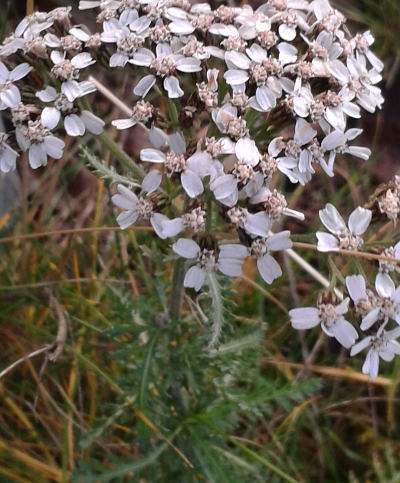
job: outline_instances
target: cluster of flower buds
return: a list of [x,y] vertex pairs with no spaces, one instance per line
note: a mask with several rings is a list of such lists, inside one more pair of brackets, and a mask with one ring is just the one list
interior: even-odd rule
[[[131,75],[134,101],[129,117],[111,121],[118,130],[130,129],[139,124],[147,126],[149,147],[140,150],[139,161],[146,175],[132,192],[132,185],[119,184],[111,201],[122,210],[117,220],[123,230],[139,220],[150,223],[161,239],[173,238],[172,251],[191,262],[184,281],[185,286],[200,290],[210,272],[218,271],[232,277],[240,275],[244,258],[253,257],[263,280],[270,284],[283,272],[271,252],[289,249],[292,244],[289,231],[272,232],[284,215],[304,219],[303,214],[290,208],[283,193],[278,188],[280,175],[293,183],[306,184],[317,171],[334,177],[336,155],[348,154],[367,161],[371,150],[352,143],[363,131],[347,127],[347,120],[360,118],[362,109],[372,113],[382,105],[383,99],[378,86],[384,64],[369,50],[374,40],[369,31],[352,36],[345,24],[346,18],[325,0],[268,0],[258,8],[221,6],[214,10],[206,3],[191,4],[188,0],[80,0],[79,10],[95,11],[99,31],[93,33],[85,26],[71,24],[71,8],[58,8],[49,13],[35,13],[25,18],[0,48],[0,110],[9,112],[14,129],[0,135],[0,169],[6,172],[15,168],[19,151],[28,151],[31,168],[46,165],[48,156],[59,159],[63,153],[64,142],[52,133],[63,127],[68,136],[81,136],[87,131],[95,135],[102,133],[104,122],[85,107],[82,98],[95,91],[94,83],[81,79],[81,74],[98,60]],[[371,219],[371,210],[358,207],[350,216],[347,226],[335,208],[329,204],[320,212],[321,220],[330,233],[317,232],[319,251],[358,250]],[[293,327],[308,328],[320,323],[327,334],[333,336],[346,347],[354,346],[358,332],[342,317],[349,307],[347,299],[339,305],[321,303],[317,309],[295,309],[292,313]],[[390,264],[382,264],[377,279],[377,295],[371,309],[379,312],[376,320],[384,320],[375,338],[368,337],[362,347],[371,346],[366,372],[376,374],[376,353],[383,357],[380,346],[395,337],[383,329],[389,316],[397,317],[395,309],[388,316],[383,308],[397,300],[389,280]],[[386,193],[378,205],[392,220],[399,212],[399,188]],[[39,87],[35,93],[22,81],[42,61],[51,67],[43,80],[33,79]],[[217,238],[211,230],[216,226],[232,230],[240,243],[229,243]],[[355,304],[362,299],[362,288],[354,289],[354,281],[351,296]]]
[[385,214],[395,225],[400,212],[400,176],[395,176],[393,181],[389,182],[387,188],[383,194],[377,200],[380,213]]

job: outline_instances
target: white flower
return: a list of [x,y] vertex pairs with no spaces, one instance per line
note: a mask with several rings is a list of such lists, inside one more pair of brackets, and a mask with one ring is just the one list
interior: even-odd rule
[[375,336],[368,336],[356,344],[352,347],[350,355],[353,356],[357,354],[368,347],[370,348],[368,352],[364,363],[362,367],[362,372],[369,375],[372,378],[376,378],[379,370],[379,357],[388,362],[392,361],[395,355],[400,353],[400,343],[396,340],[400,335],[400,327],[395,327],[397,328],[388,331],[384,330],[384,325],[382,325]]
[[116,43],[117,51],[111,55],[109,63],[110,67],[124,67],[129,60],[138,49],[142,47],[146,35],[146,31],[141,31],[140,36],[137,32],[132,32],[128,26],[138,20],[139,17],[137,11],[129,9],[124,11],[118,19],[113,18],[103,23],[104,30],[100,37],[101,41],[105,43]]
[[348,142],[354,139],[362,133],[361,129],[352,128],[343,133],[342,131],[336,130],[328,133],[321,143],[321,147],[324,152],[329,152],[328,167],[332,171],[335,158],[337,153],[347,153],[364,160],[368,160],[371,154],[371,152],[369,148],[357,146],[349,146]]
[[207,274],[218,270],[224,274],[231,277],[238,277],[242,272],[242,266],[243,260],[247,255],[247,248],[239,244],[226,244],[218,246],[218,250],[202,248],[194,241],[190,239],[180,238],[172,246],[173,251],[183,258],[192,259],[196,259],[196,264],[187,271],[184,280],[184,286],[193,288],[198,292],[204,284]]
[[292,244],[289,231],[281,231],[283,232],[276,233],[266,238],[257,238],[251,242],[249,250],[250,255],[257,260],[257,267],[260,274],[263,279],[267,284],[271,284],[274,280],[282,275],[282,272],[280,266],[273,257],[268,253],[271,251],[285,250],[291,248]]
[[372,66],[377,72],[381,72],[383,70],[384,66],[383,62],[368,48],[374,43],[374,38],[369,30],[362,34],[358,34],[350,41],[353,47],[360,55],[364,55],[369,61]]
[[[310,157],[312,158],[311,152],[303,147],[311,142],[317,133],[308,122],[301,118],[297,118],[293,140],[291,140],[284,142],[279,138],[272,140],[268,149],[269,153],[275,157],[284,149],[284,156],[278,157],[277,160],[281,166],[287,169],[285,173],[293,183],[302,179],[296,176],[293,170],[294,167],[302,167],[309,164],[311,162]],[[305,172],[305,169],[300,169],[300,172]]]
[[383,277],[379,273],[375,282],[375,286],[378,296],[375,296],[371,291],[367,291],[364,278],[360,275],[355,275],[346,277],[346,283],[350,296],[354,302],[356,311],[361,313],[362,317],[360,328],[365,331],[371,328],[377,321],[382,320],[387,323],[389,319],[394,319],[400,326],[400,285],[397,289],[390,277]]
[[34,13],[25,17],[21,21],[17,26],[14,33],[16,37],[23,37],[28,40],[37,36],[44,30],[45,30],[53,25],[54,21],[50,13],[42,12],[34,12]]
[[120,130],[127,129],[141,122],[145,123],[151,119],[154,112],[154,108],[151,103],[147,102],[143,100],[139,100],[135,105],[132,110],[130,118],[126,119],[121,119],[113,120],[111,124]]
[[3,110],[7,108],[13,108],[17,106],[21,101],[21,95],[18,87],[14,85],[14,82],[21,79],[27,75],[32,69],[30,65],[26,63],[21,64],[17,66],[11,71],[9,71],[2,61],[0,64],[0,110]]
[[[58,93],[53,86],[47,86],[44,90],[38,91],[35,95],[43,102],[53,102],[53,107],[45,107],[42,112],[41,119],[43,126],[53,130],[58,124],[62,116],[63,117],[65,130],[69,136],[81,136],[85,134],[86,129],[90,132],[97,135],[103,131],[104,121],[87,110],[82,110],[76,107],[63,93]],[[78,98],[96,90],[95,86],[88,81],[86,89],[82,84],[85,82],[81,82],[81,92]]]
[[185,229],[187,229],[195,233],[204,231],[205,227],[206,212],[200,207],[197,207],[174,219],[170,219],[164,215],[157,212],[154,216],[155,224],[157,224],[158,229],[157,234],[163,239],[175,236]]
[[[123,185],[119,184],[117,187],[118,193],[112,196],[112,201],[115,205],[124,210],[117,216],[117,221],[121,229],[125,229],[136,222],[139,218],[145,220],[150,220],[157,234],[158,231],[158,224],[154,225],[154,216],[155,200],[147,195],[148,196],[139,197],[134,193]],[[161,172],[160,176],[149,183],[149,179],[145,177],[142,183],[142,190],[147,194],[157,188],[161,181]]]
[[358,250],[363,243],[361,236],[366,231],[370,223],[372,215],[372,211],[358,206],[349,216],[348,225],[348,229],[343,219],[337,210],[332,204],[328,203],[324,209],[319,211],[319,215],[322,223],[332,234],[318,231],[316,234],[318,241],[317,249],[322,252],[333,251],[339,249]]
[[382,77],[375,69],[367,70],[365,57],[358,55],[356,58],[348,56],[346,66],[339,60],[332,61],[328,66],[330,72],[340,83],[343,86],[339,94],[346,100],[351,101],[356,98],[358,104],[369,112],[373,113],[378,106],[380,108],[384,100],[381,94],[381,90],[374,85],[381,81]]
[[249,132],[247,127],[246,122],[242,117],[238,116],[238,108],[231,104],[227,103],[219,108],[212,109],[212,118],[221,133],[228,134],[234,138],[238,139],[242,137],[248,136]]
[[296,329],[301,330],[309,329],[321,324],[321,327],[328,336],[336,338],[337,341],[346,348],[350,348],[358,337],[357,331],[343,316],[348,310],[349,297],[347,298],[338,305],[328,304],[319,304],[317,308],[309,307],[293,309],[289,311],[292,326]]
[[263,204],[264,207],[267,214],[270,218],[273,223],[279,221],[282,215],[289,216],[296,218],[300,220],[304,220],[304,214],[295,210],[288,208],[286,199],[282,193],[275,189],[273,190],[266,186],[263,186],[257,194],[250,198],[250,203],[255,204]]
[[227,206],[234,206],[238,199],[238,183],[242,185],[245,192],[249,195],[252,187],[248,187],[254,180],[255,175],[253,168],[260,162],[260,153],[254,141],[246,136],[238,140],[235,146],[235,153],[237,161],[231,174],[222,174],[214,179],[210,184],[210,188],[218,201]]
[[194,57],[190,58],[174,52],[169,44],[161,43],[156,45],[156,57],[151,50],[145,48],[141,48],[136,51],[128,61],[135,65],[150,67],[154,71],[156,75],[151,74],[146,76],[141,79],[134,89],[134,93],[139,96],[144,97],[154,85],[156,81],[156,76],[163,78],[163,85],[170,98],[180,98],[184,93],[180,87],[178,78],[174,74],[176,70],[183,72],[190,73],[201,71],[201,64],[200,60]]
[[86,91],[88,82],[80,83],[77,80],[80,74],[80,70],[85,68],[95,63],[96,62],[89,53],[83,52],[76,55],[70,60],[65,58],[59,51],[53,50],[51,54],[51,59],[54,64],[51,72],[58,80],[62,81],[61,88],[62,93],[66,96],[69,101],[72,102],[78,97],[86,95]]
[[48,156],[59,160],[62,157],[65,144],[62,140],[52,135],[50,131],[42,125],[40,120],[36,121],[29,121],[27,126],[22,126],[16,129],[16,135],[17,141],[22,151],[28,151],[28,155],[30,166],[35,169],[41,166],[47,166]]
[[140,160],[153,163],[163,163],[167,176],[171,176],[179,173],[182,186],[190,198],[194,198],[199,195],[204,191],[203,183],[201,178],[209,173],[203,173],[204,165],[211,166],[211,156],[205,152],[197,152],[188,158],[186,158],[186,144],[182,135],[178,132],[167,136],[170,151],[164,154],[160,149],[147,148],[140,150]]

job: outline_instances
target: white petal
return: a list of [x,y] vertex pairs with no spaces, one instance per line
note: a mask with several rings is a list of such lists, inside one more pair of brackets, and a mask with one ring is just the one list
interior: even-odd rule
[[175,132],[175,133],[168,135],[168,143],[172,151],[176,154],[181,155],[179,154],[184,154],[186,151],[186,145],[185,140],[181,133],[179,132]]
[[248,57],[244,54],[236,51],[227,51],[225,54],[225,60],[229,62],[234,65],[235,68],[246,70],[250,67],[250,61]]
[[190,198],[194,198],[200,195],[204,190],[203,184],[201,179],[199,175],[193,171],[186,169],[181,175],[181,182],[182,186],[187,194]]
[[82,97],[87,95],[97,90],[95,85],[92,82],[88,81],[83,81],[78,83],[79,85],[79,89],[80,93],[78,97]]
[[331,62],[327,63],[327,67],[328,67],[330,73],[343,84],[346,84],[349,79],[350,79],[350,75],[348,70],[344,64],[340,61],[338,60],[334,60]]
[[160,213],[154,213],[150,218],[150,222],[155,232],[159,238],[163,239],[167,238],[167,236],[164,232],[164,224],[169,221],[168,217]]
[[325,252],[333,251],[338,249],[339,247],[339,242],[337,238],[335,236],[325,232],[320,232],[320,231],[316,233],[316,234],[318,241],[317,247],[318,251]]
[[85,132],[85,125],[81,119],[76,114],[73,114],[66,116],[64,120],[64,126],[66,131],[68,135],[73,136],[82,136]]
[[291,41],[295,39],[296,35],[296,31],[295,27],[289,26],[285,24],[281,24],[278,29],[280,37],[283,39],[290,42]]
[[343,219],[337,210],[332,204],[328,203],[324,209],[319,210],[319,216],[321,221],[324,225],[331,233],[338,234],[343,231],[347,229]]
[[19,89],[14,85],[12,83],[9,87],[0,92],[0,98],[1,102],[5,104],[8,108],[13,108],[17,106],[21,101],[21,97]]
[[358,337],[358,334],[354,327],[349,322],[344,319],[337,319],[331,328],[333,335],[336,339],[343,347],[348,348],[354,345],[355,341]]
[[156,169],[154,169],[149,171],[147,175],[144,178],[141,186],[143,191],[149,194],[156,190],[160,185],[162,180],[162,172]]
[[365,374],[369,374],[371,378],[373,378],[377,377],[379,368],[379,358],[378,353],[375,349],[370,349],[368,353],[365,361],[362,368],[362,372]]
[[213,192],[216,199],[219,200],[228,197],[237,190],[237,182],[235,177],[231,174],[227,174],[221,176],[216,179],[210,184],[210,188]]
[[301,330],[309,329],[315,327],[320,323],[319,310],[313,307],[305,307],[303,308],[298,308],[290,310],[289,314],[293,328]]
[[154,85],[156,81],[156,77],[153,75],[148,75],[144,77],[143,77],[134,88],[133,93],[138,96],[145,97],[146,95],[149,91]]
[[85,42],[90,39],[90,34],[78,27],[74,27],[69,30],[69,34],[74,36],[75,37],[79,40],[83,42]]
[[86,52],[82,52],[74,56],[71,60],[71,64],[76,68],[81,69],[86,67],[94,63],[95,63],[95,61],[91,56],[90,54]]
[[352,347],[351,350],[350,355],[353,356],[357,354],[363,350],[367,347],[368,347],[371,342],[372,338],[373,337],[369,336],[363,339]]
[[334,149],[345,144],[347,138],[346,137],[342,132],[338,131],[333,131],[333,132],[327,135],[323,140],[321,144],[321,148],[322,147],[324,151],[329,151]]
[[158,149],[164,146],[164,145],[167,141],[168,137],[167,136],[161,129],[154,127],[153,126],[148,133],[148,137],[150,142],[154,147]]
[[372,327],[374,323],[378,320],[380,309],[381,308],[377,307],[373,309],[372,309],[367,315],[362,318],[362,322],[360,326],[361,330],[365,331]]
[[229,37],[231,36],[236,37],[238,36],[238,31],[233,25],[229,25],[221,23],[216,23],[212,24],[208,31],[213,34]]
[[266,254],[262,257],[257,259],[257,264],[258,270],[260,274],[264,281],[268,284],[272,283],[274,280],[282,275],[281,267],[271,255]]
[[45,166],[47,163],[47,154],[44,145],[44,143],[37,143],[39,144],[34,144],[30,146],[29,153],[29,163],[32,169],[35,169],[41,166]]
[[351,214],[348,221],[348,225],[351,232],[357,235],[360,235],[364,233],[368,227],[370,223],[372,215],[372,211],[361,207],[357,207]]
[[194,32],[195,28],[190,22],[181,20],[177,20],[169,23],[168,26],[171,32],[181,35],[188,35]]
[[15,67],[10,73],[9,79],[12,81],[16,81],[26,76],[33,68],[33,67],[28,64],[28,63],[24,63]]
[[201,64],[200,60],[194,57],[191,58],[187,57],[183,57],[185,58],[179,59],[176,63],[176,69],[180,71],[185,73],[189,73],[198,72],[202,70]]
[[244,225],[244,229],[250,234],[256,236],[268,237],[271,224],[270,219],[264,210],[255,214],[248,214],[245,219]]
[[83,110],[80,117],[84,124],[87,130],[91,133],[97,135],[101,134],[103,132],[103,128],[105,124],[103,120],[96,116],[91,112],[87,110]]
[[267,52],[260,46],[256,43],[253,43],[251,47],[247,49],[246,50],[247,55],[255,62],[260,63],[267,58]]
[[130,190],[123,185],[119,184],[117,187],[118,193],[112,196],[112,202],[117,206],[126,210],[135,210],[138,199],[136,195]]
[[36,96],[43,102],[50,102],[55,100],[57,93],[56,89],[55,88],[51,86],[47,86],[44,90],[38,91],[36,92]]
[[247,248],[243,245],[239,244],[224,244],[219,246],[219,259],[223,258],[236,259],[240,259],[240,260],[248,256],[248,252]]
[[77,98],[81,96],[81,91],[80,86],[78,82],[74,80],[69,80],[67,81],[62,83],[61,88],[62,93],[66,96],[69,101],[72,102]]
[[141,161],[144,161],[156,163],[163,163],[165,160],[165,155],[160,151],[156,149],[149,148],[145,148],[140,151],[140,157]]
[[294,140],[301,146],[310,142],[314,138],[317,133],[311,126],[308,122],[301,118],[296,121]]
[[117,53],[112,54],[109,61],[109,64],[111,68],[120,67],[124,67],[127,63],[129,59],[129,57],[125,54],[120,53],[116,52]]
[[131,225],[135,223],[138,217],[138,213],[135,211],[124,211],[117,216],[117,222],[119,225],[121,229],[125,229]]
[[41,121],[44,127],[46,127],[49,129],[54,129],[57,125],[60,119],[61,114],[60,113],[56,108],[52,107],[45,107],[42,112],[41,117]]
[[297,58],[297,52],[298,54],[297,48],[290,44],[285,42],[282,42],[276,46],[279,51],[279,60],[284,63],[292,63],[296,62]]
[[245,83],[249,78],[249,76],[247,72],[243,70],[236,70],[232,69],[234,70],[229,70],[224,73],[224,78],[229,85],[237,85]]
[[349,116],[355,118],[359,118],[361,117],[360,110],[359,106],[351,102],[346,101],[344,102],[343,103],[343,111]]
[[224,274],[231,277],[236,277],[241,275],[242,271],[242,260],[240,260],[236,258],[235,259],[223,258],[224,259],[219,259],[218,264],[218,269]]
[[357,303],[359,300],[367,298],[366,289],[365,278],[361,275],[346,276],[346,286],[350,296],[354,303]]
[[168,93],[168,97],[171,98],[178,98],[183,96],[184,92],[180,87],[178,79],[176,77],[170,76],[171,77],[166,77],[163,84],[165,89]]
[[290,231],[286,230],[275,234],[271,236],[268,238],[266,243],[268,250],[275,251],[280,250],[284,250],[288,249],[292,247],[292,242],[290,239]]
[[375,283],[375,287],[378,293],[381,297],[386,297],[388,298],[392,296],[396,289],[395,285],[393,281],[389,276],[384,276],[386,275],[380,272],[379,272],[376,278]]
[[136,121],[135,121],[131,118],[127,118],[129,119],[120,119],[114,120],[110,123],[119,130],[127,129],[136,125]]
[[59,159],[62,157],[65,144],[62,140],[50,135],[45,137],[43,142],[45,146],[47,152],[49,156],[55,159]]
[[196,258],[200,250],[199,245],[194,241],[190,239],[183,238],[179,238],[172,246],[173,251],[182,257],[190,259],[192,258]]
[[186,228],[185,227],[183,220],[179,217],[174,219],[164,221],[163,224],[162,230],[165,237],[171,237],[175,236]]
[[243,137],[238,140],[235,147],[235,153],[237,158],[242,162],[253,167],[257,165],[260,158],[260,154],[258,149],[255,143],[255,141],[247,137]]
[[325,111],[325,117],[326,119],[333,128],[342,131],[345,129],[346,124],[346,120],[342,109],[340,106],[336,107],[330,107],[328,106]]
[[350,146],[344,151],[347,153],[364,160],[368,160],[371,155],[371,151],[369,148],[357,146]]
[[204,283],[206,274],[205,271],[196,266],[190,267],[186,274],[184,280],[184,286],[189,288],[193,288],[197,291],[199,291]]
[[263,111],[267,112],[276,106],[276,97],[273,93],[268,87],[264,86],[261,86],[257,88],[256,93],[256,99],[260,107]]

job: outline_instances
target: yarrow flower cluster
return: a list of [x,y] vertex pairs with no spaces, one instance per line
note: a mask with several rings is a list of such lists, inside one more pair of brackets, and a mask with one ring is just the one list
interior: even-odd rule
[[[289,206],[278,179],[305,186],[317,172],[333,178],[338,155],[349,155],[367,161],[371,150],[353,143],[363,130],[347,127],[348,120],[360,118],[362,110],[372,113],[384,103],[378,83],[384,66],[371,50],[374,39],[369,31],[351,36],[345,17],[325,0],[268,0],[258,8],[223,6],[214,10],[206,3],[192,4],[186,0],[80,0],[79,9],[95,14],[99,31],[93,33],[85,26],[71,24],[71,7],[58,8],[48,13],[37,12],[23,19],[12,34],[0,45],[0,111],[8,113],[13,130],[0,134],[0,168],[4,173],[15,169],[20,152],[27,152],[32,169],[46,165],[49,158],[61,159],[65,145],[58,135],[64,131],[69,136],[100,135],[105,122],[91,111],[85,98],[97,90],[94,83],[86,79],[85,70],[96,67],[96,61],[107,62],[110,69],[126,69],[135,101],[126,118],[116,118],[110,123],[120,131],[144,125],[148,136],[146,148],[141,149],[137,161],[141,175],[119,183],[111,202],[122,210],[116,219],[122,230],[137,222],[150,223],[159,239],[171,239],[172,252],[186,260],[185,286],[199,291],[215,271],[231,277],[240,276],[245,257],[255,259],[261,279],[270,284],[283,273],[274,253],[292,248],[289,230],[280,230],[286,216],[302,221],[305,215]],[[376,280],[376,296],[364,286],[360,276],[346,278],[350,297],[339,303],[333,299],[321,300],[317,307],[293,309],[290,313],[293,327],[304,330],[320,325],[324,332],[354,353],[370,347],[363,371],[376,376],[378,357],[388,360],[396,353],[396,330],[385,330],[390,318],[399,323],[398,294],[391,277],[398,267],[389,260],[400,258],[399,244],[385,249]],[[318,251],[359,251],[374,212],[370,208],[356,207],[346,224],[332,203],[320,210],[320,219],[329,233],[317,231]],[[395,221],[400,210],[400,184],[397,180],[377,201],[377,209]],[[358,332],[345,318],[351,300],[362,319],[360,330],[378,329],[357,344]],[[40,78],[39,62],[50,68],[34,95],[23,80],[34,74]],[[227,240],[215,235],[215,225],[232,234]]]

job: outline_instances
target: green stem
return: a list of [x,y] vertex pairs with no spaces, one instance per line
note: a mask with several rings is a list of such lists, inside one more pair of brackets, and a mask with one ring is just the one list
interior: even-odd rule
[[181,307],[183,292],[184,270],[184,261],[181,257],[175,261],[172,282],[172,288],[170,296],[169,315],[171,320],[177,320],[180,315]]
[[178,112],[175,103],[169,97],[165,97],[165,101],[168,112],[169,117],[171,121],[172,127],[179,127],[179,123]]

